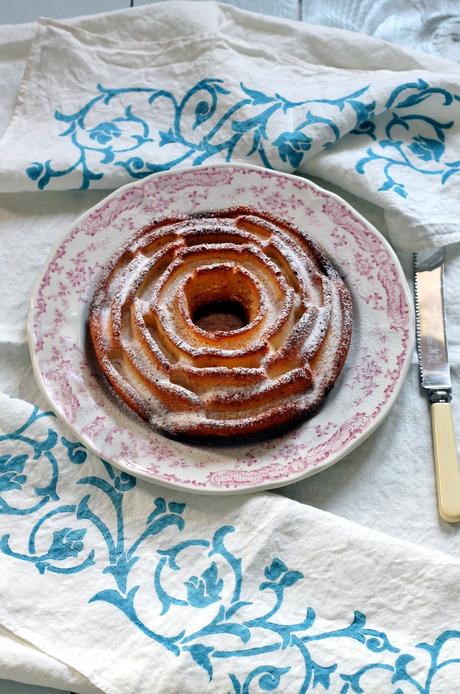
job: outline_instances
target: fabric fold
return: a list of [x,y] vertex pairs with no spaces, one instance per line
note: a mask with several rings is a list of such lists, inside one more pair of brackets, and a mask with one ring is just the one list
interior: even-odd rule
[[[36,686],[52,687],[58,689],[64,689],[71,688],[75,694],[96,694],[102,690],[93,686],[79,673],[23,640],[18,638],[11,632],[0,626],[0,674],[2,678]],[[0,688],[5,686],[0,680]]]

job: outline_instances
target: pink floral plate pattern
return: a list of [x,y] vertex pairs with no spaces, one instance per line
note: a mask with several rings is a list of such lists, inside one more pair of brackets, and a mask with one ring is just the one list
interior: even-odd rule
[[[301,178],[247,165],[218,165],[153,175],[117,190],[75,221],[65,239],[52,253],[32,297],[29,325],[29,339],[35,374],[52,407],[91,451],[127,472],[159,484],[204,493],[241,493],[289,484],[313,474],[338,461],[372,433],[387,414],[400,389],[409,366],[414,340],[412,307],[404,276],[395,254],[380,234],[342,199]],[[165,438],[119,404],[108,388],[88,349],[87,312],[99,271],[119,245],[143,225],[158,216],[218,209],[236,205],[249,205],[273,213],[305,228],[320,243],[348,284],[353,297],[354,313],[352,346],[344,370],[322,409],[313,417],[291,431],[272,440],[235,447],[211,447],[185,444]]]

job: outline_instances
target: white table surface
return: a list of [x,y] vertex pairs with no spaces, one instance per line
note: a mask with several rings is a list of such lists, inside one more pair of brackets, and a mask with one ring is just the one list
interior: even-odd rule
[[[100,12],[123,9],[144,4],[149,4],[162,0],[0,0],[0,23],[18,23],[35,21],[40,15],[59,19]],[[302,2],[307,0],[222,0],[222,1],[244,9],[293,19],[300,19],[302,10]]]
[[5,680],[0,680],[0,694],[69,694],[62,690],[58,690],[49,688],[45,688],[33,685],[29,685]]
[[[331,25],[340,25],[353,30],[360,29],[353,24],[360,23],[362,31],[368,31],[386,39],[385,28],[366,26],[372,19],[372,3],[368,0],[329,0],[318,2],[318,0],[220,0],[245,9],[281,17]],[[40,15],[60,19],[75,16],[128,8],[162,0],[0,0],[0,24],[10,24],[35,21]],[[0,679],[0,694],[60,694],[69,694],[60,690],[27,685]],[[457,35],[449,36],[449,43],[443,52],[453,59],[457,56],[450,55],[452,42],[459,47],[460,35],[460,20],[454,20],[453,32],[458,31]],[[436,36],[439,44],[435,47],[442,50],[445,33],[441,27]],[[410,5],[422,11],[430,0],[417,0]],[[389,0],[389,19],[395,15],[397,0]],[[339,21],[347,16],[350,22]],[[445,0],[445,4],[450,4],[451,0]],[[460,12],[457,4],[457,16]],[[421,48],[428,50],[424,44]],[[402,5],[408,4],[403,0]]]

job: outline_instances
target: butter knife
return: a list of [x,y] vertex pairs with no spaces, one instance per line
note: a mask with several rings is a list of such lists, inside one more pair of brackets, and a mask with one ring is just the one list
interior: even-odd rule
[[444,253],[442,248],[415,253],[415,305],[418,359],[420,371],[421,386],[426,390],[431,407],[431,416],[434,460],[435,464],[439,515],[444,520],[450,522],[460,521],[460,471],[457,458],[457,450],[451,406],[452,388],[447,347],[443,285],[444,281]]

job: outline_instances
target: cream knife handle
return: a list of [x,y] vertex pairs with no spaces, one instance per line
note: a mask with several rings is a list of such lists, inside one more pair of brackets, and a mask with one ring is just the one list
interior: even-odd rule
[[447,402],[441,402],[431,404],[431,412],[434,456],[437,484],[438,505],[439,513],[442,519],[451,523],[460,521],[460,471],[457,458],[457,449],[453,421],[451,404]]

